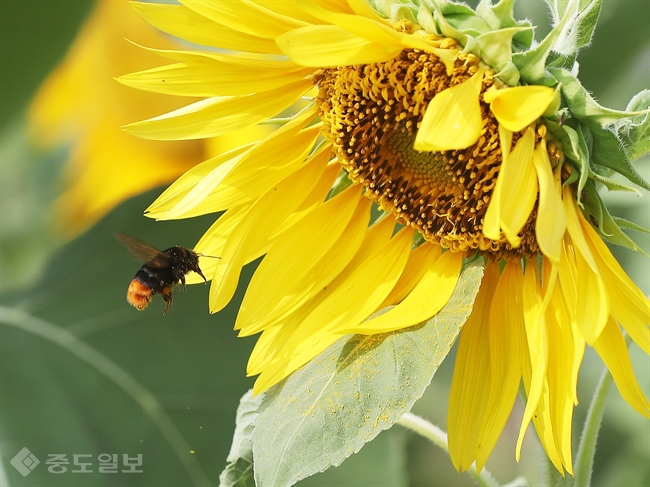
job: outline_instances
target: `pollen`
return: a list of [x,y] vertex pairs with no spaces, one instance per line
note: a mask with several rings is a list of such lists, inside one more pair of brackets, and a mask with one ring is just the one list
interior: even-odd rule
[[[483,100],[483,93],[497,81],[491,68],[486,68],[479,101],[483,126],[477,142],[462,150],[420,152],[413,148],[415,137],[429,102],[442,91],[464,82],[478,71],[480,60],[472,54],[460,52],[454,63],[453,71],[448,75],[446,65],[435,54],[416,49],[405,49],[395,58],[386,62],[321,69],[315,78],[319,88],[318,102],[327,137],[334,144],[338,159],[353,182],[364,186],[366,195],[403,224],[409,225],[421,233],[425,240],[455,251],[479,250],[495,260],[514,259],[534,255],[538,250],[534,230],[535,210],[521,231],[521,244],[515,249],[505,239],[491,240],[482,234],[483,220],[501,167],[502,155],[499,138],[498,123]],[[513,146],[522,134],[514,133]]]

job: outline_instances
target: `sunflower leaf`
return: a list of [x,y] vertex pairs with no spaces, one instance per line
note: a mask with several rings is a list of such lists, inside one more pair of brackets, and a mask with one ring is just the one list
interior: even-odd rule
[[470,312],[482,277],[482,267],[471,266],[463,272],[449,302],[437,315],[421,325],[397,332],[371,336],[354,335],[344,337],[311,362],[293,374],[284,382],[270,389],[262,401],[261,413],[256,419],[252,437],[256,486],[291,486],[300,480],[327,469],[331,466],[337,466],[384,430],[390,428],[422,395],[442,361],[448,353]]
[[255,487],[253,472],[253,458],[251,438],[253,427],[253,422],[259,413],[258,411],[263,395],[253,397],[251,389],[241,398],[236,415],[236,426],[230,451],[227,460],[227,465],[220,475],[220,487]]

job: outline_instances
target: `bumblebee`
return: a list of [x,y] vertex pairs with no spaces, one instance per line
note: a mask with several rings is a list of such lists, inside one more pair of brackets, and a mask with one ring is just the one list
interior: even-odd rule
[[171,307],[173,299],[172,291],[175,286],[182,286],[184,291],[186,286],[185,276],[192,271],[198,274],[207,282],[199,266],[199,254],[187,248],[176,246],[163,250],[158,249],[151,245],[129,236],[122,234],[115,234],[116,238],[134,255],[145,262],[135,275],[129,286],[127,293],[127,301],[137,309],[143,311],[152,300],[153,295],[160,294],[166,304],[163,314]]

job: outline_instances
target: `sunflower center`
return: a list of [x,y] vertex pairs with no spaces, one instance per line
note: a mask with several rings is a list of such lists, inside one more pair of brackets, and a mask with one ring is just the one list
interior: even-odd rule
[[[482,224],[501,164],[501,149],[499,144],[498,123],[482,99],[482,93],[494,83],[492,70],[487,70],[483,83],[480,104],[484,124],[481,135],[475,144],[465,149],[439,152],[422,152],[412,149],[416,133],[429,102],[439,93],[467,80],[478,70],[479,59],[472,54],[462,53],[457,56],[452,74],[447,74],[445,65],[435,54],[415,49],[405,49],[395,58],[387,62],[322,69],[315,78],[319,88],[318,102],[326,136],[333,142],[339,160],[353,182],[364,185],[366,196],[377,202],[383,210],[392,213],[400,222],[415,227],[425,239],[455,251],[481,250],[495,259],[512,258],[535,254],[538,250],[534,230],[535,211],[522,230],[522,244],[514,250],[505,240],[494,241],[482,235]],[[452,40],[445,39],[441,48],[455,47]],[[520,134],[514,134],[514,144]]]

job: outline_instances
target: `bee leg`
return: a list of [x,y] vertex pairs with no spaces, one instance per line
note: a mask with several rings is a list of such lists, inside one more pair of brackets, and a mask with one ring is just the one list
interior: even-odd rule
[[183,275],[180,280],[181,283],[183,288],[183,291],[186,291],[186,283],[185,276]]
[[173,299],[172,292],[172,286],[167,286],[162,290],[161,294],[166,304],[166,306],[164,310],[163,311],[163,316],[167,311],[170,307],[171,307]]

